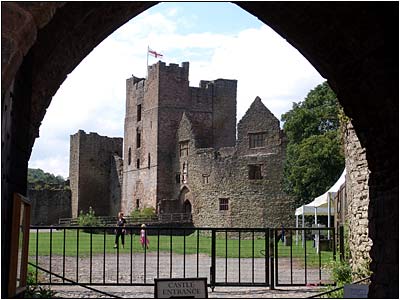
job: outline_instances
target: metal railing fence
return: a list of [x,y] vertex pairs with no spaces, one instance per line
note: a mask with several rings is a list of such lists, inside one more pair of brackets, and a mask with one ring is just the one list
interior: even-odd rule
[[[154,226],[147,226],[145,231],[150,247],[142,246],[139,226],[125,226],[124,247],[120,236],[116,249],[114,231],[118,227],[73,227],[31,226],[29,254],[29,262],[38,267],[35,274],[37,283],[43,285],[67,285],[73,282],[83,285],[154,285],[154,278],[181,278],[208,277],[208,286],[265,286],[294,285],[321,284],[329,277],[322,270],[324,260],[336,258],[335,250],[327,251],[321,249],[318,254],[312,244],[310,228],[285,228],[286,238],[281,239],[281,229],[275,228],[166,228]],[[304,241],[294,239],[294,230],[300,231]],[[319,263],[315,263],[314,255],[319,259]]]

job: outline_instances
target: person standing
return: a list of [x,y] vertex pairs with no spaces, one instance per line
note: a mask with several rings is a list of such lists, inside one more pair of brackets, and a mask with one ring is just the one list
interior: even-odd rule
[[117,225],[117,229],[115,229],[115,235],[116,233],[115,239],[115,243],[114,248],[117,248],[118,246],[118,242],[120,235],[121,237],[121,242],[123,249],[124,247],[125,238],[124,240],[125,229],[124,229],[126,222],[126,218],[125,220],[123,212],[119,212],[118,217]]
[[140,232],[140,242],[142,246],[143,250],[146,247],[147,250],[149,247],[149,239],[148,241],[146,230],[145,231],[146,225],[144,224],[142,224],[141,227],[142,228]]

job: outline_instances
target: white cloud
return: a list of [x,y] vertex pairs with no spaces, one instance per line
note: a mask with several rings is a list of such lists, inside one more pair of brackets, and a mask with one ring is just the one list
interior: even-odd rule
[[[199,80],[211,80],[222,78],[238,80],[238,121],[242,117],[255,97],[259,96],[267,107],[280,119],[281,114],[290,109],[293,102],[302,101],[308,91],[324,80],[300,53],[268,27],[260,23],[260,27],[244,30],[234,35],[223,35],[210,32],[183,35],[179,33],[180,26],[184,26],[187,20],[179,16],[179,10],[171,10],[166,14],[145,12],[120,28],[94,49],[68,77],[54,97],[40,129],[41,138],[36,140],[29,167],[38,167],[48,172],[68,177],[69,155],[69,135],[76,133],[79,129],[109,136],[123,136],[125,105],[125,82],[132,74],[138,77],[144,77],[146,72],[146,53],[148,45],[155,50],[164,54],[163,62],[172,63],[179,63],[190,60],[190,86],[198,86]],[[156,59],[149,57],[149,63],[156,63]]]

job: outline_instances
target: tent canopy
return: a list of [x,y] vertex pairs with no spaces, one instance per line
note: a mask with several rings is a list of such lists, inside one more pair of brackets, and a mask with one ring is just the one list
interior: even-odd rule
[[[298,207],[295,212],[295,215],[315,215],[315,208],[317,208],[317,215],[324,215],[324,216],[328,215],[328,203],[329,199],[333,199],[340,187],[345,181],[346,170],[345,168],[340,177],[334,185],[327,191],[323,194],[317,197],[311,202],[305,205]],[[330,214],[331,216],[334,212],[334,208],[332,204]]]

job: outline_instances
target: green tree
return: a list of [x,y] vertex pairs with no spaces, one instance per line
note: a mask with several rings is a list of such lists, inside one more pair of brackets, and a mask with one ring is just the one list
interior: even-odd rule
[[344,167],[344,159],[340,135],[340,123],[339,119],[340,107],[336,96],[325,81],[309,92],[304,101],[293,104],[292,109],[283,115],[281,120],[285,122],[283,127],[288,139],[287,155],[284,168],[284,186],[286,191],[297,198],[297,205],[305,204],[326,191],[339,177]]
[[34,185],[36,189],[47,188],[48,188],[54,185],[58,185],[62,186],[66,183],[63,177],[59,175],[57,176],[54,175],[50,173],[44,172],[44,171],[40,169],[36,169],[28,168],[28,174],[27,179],[28,183]]

